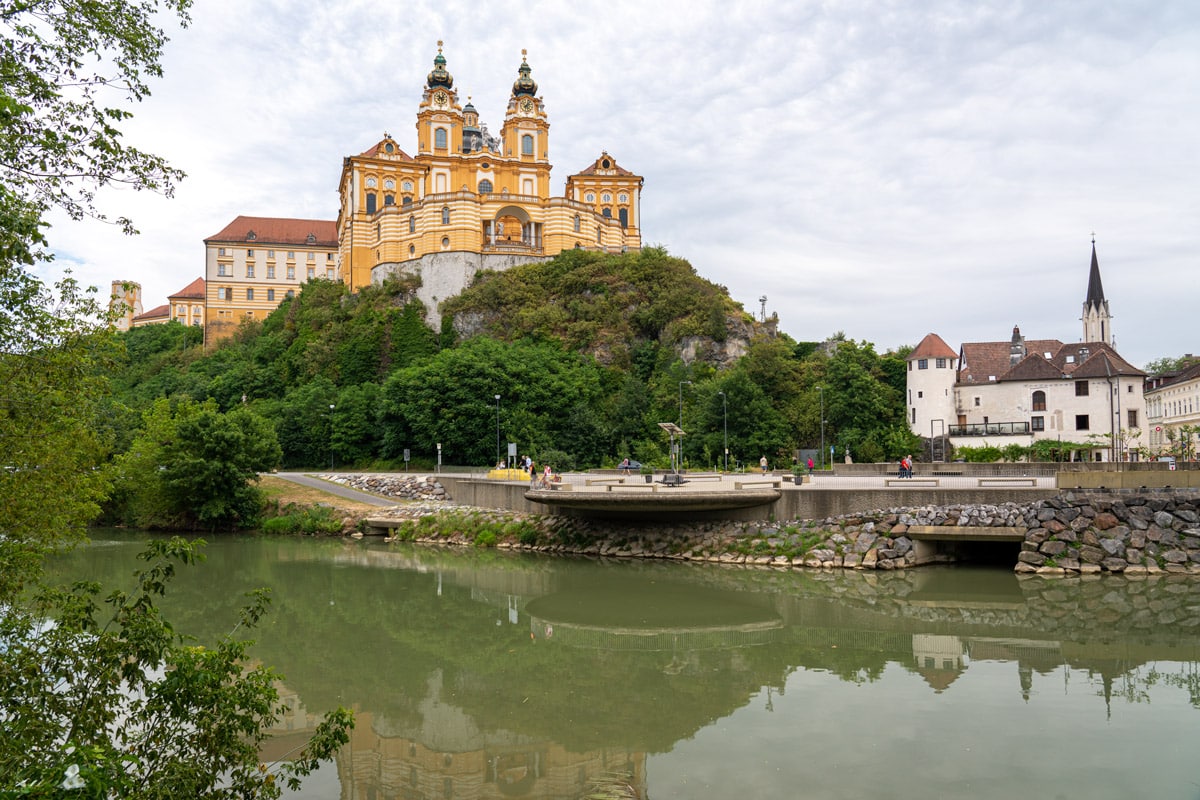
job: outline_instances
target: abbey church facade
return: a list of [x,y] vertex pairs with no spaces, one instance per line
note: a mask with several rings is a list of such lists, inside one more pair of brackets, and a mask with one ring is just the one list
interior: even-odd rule
[[553,196],[551,187],[550,122],[530,66],[523,56],[498,136],[492,135],[469,99],[463,105],[440,45],[416,112],[416,150],[411,156],[388,134],[366,151],[344,159],[339,185],[338,254],[342,278],[353,291],[395,273],[421,276],[422,287],[418,295],[435,317],[439,302],[462,291],[480,269],[504,270],[517,264],[546,259],[571,248],[619,252],[640,247],[640,195],[643,179],[619,165],[609,153],[601,153],[591,165],[567,178],[563,196]]
[[[555,197],[551,186],[550,121],[531,68],[523,54],[498,135],[493,135],[469,99],[463,104],[440,43],[416,110],[416,146],[411,155],[388,133],[364,152],[344,158],[338,186],[337,220],[303,220],[240,216],[205,242],[208,321],[219,322],[206,331],[206,344],[231,334],[241,319],[261,319],[308,279],[340,279],[353,291],[396,274],[420,277],[418,296],[428,311],[430,325],[438,326],[440,302],[463,291],[481,270],[502,271],[517,265],[548,259],[567,249],[583,249],[615,253],[641,248],[640,207],[643,180],[605,151],[582,170],[566,177],[564,194]],[[264,236],[266,230],[305,232],[303,239]],[[278,255],[301,252],[299,273]]]

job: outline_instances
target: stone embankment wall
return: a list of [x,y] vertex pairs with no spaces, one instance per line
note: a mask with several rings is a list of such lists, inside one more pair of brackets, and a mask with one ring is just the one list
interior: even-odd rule
[[[669,559],[769,566],[895,570],[917,565],[914,544],[907,534],[912,526],[1025,528],[1026,533],[1013,569],[1019,573],[1123,573],[1131,576],[1164,573],[1200,574],[1200,491],[1151,489],[1066,492],[1050,500],[992,505],[977,503],[885,509],[813,520],[765,521],[710,521],[673,524],[640,524],[456,506],[436,477],[329,475],[331,481],[405,502],[372,516],[404,520],[443,515],[447,524],[424,529],[419,541],[459,545],[477,544],[480,531],[500,532],[517,520],[525,534],[517,538],[501,534],[493,541],[497,547],[570,554]],[[957,558],[952,552],[941,560],[952,563]]]

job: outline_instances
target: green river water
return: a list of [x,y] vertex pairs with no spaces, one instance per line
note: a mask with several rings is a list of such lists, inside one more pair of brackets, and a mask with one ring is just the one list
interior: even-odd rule
[[[791,571],[656,562],[573,559],[324,539],[223,536],[210,539],[204,564],[184,570],[165,606],[177,629],[205,640],[233,627],[243,593],[263,585],[273,589],[272,610],[255,634],[254,656],[279,669],[289,713],[264,757],[272,758],[296,745],[322,712],[339,704],[355,709],[358,726],[337,760],[309,779],[299,797],[350,800],[580,798],[597,779],[620,777],[643,798],[1089,798],[1200,799],[1200,579],[1020,579],[1007,569],[927,568],[891,573]],[[142,535],[97,531],[93,542],[59,559],[54,572],[128,587]]]

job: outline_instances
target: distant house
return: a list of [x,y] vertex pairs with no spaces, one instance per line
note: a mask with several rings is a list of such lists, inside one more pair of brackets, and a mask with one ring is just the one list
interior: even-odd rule
[[1083,341],[1069,345],[1055,339],[1026,339],[1016,325],[1008,341],[962,343],[957,353],[936,333],[927,334],[908,357],[907,389],[908,423],[914,433],[927,437],[949,436],[954,446],[1002,446],[1012,443],[1027,445],[1044,438],[1102,445],[1093,451],[1095,460],[1135,460],[1138,447],[1145,446],[1146,406],[1143,388],[1145,373],[1122,358],[1112,347],[1111,318],[1101,283],[1094,241],[1091,268],[1083,312]]
[[1185,457],[1195,457],[1200,426],[1200,359],[1195,359],[1189,354],[1184,357],[1184,365],[1179,369],[1149,377],[1146,382],[1147,428],[1147,445],[1153,454],[1186,454]]
[[118,319],[117,327],[123,330],[133,327],[164,323],[174,320],[186,325],[199,327],[204,325],[205,283],[204,278],[198,278],[167,298],[169,303],[152,308],[146,312],[141,312],[141,287],[136,283],[113,281],[113,304],[121,303],[129,314],[136,309],[124,327]]

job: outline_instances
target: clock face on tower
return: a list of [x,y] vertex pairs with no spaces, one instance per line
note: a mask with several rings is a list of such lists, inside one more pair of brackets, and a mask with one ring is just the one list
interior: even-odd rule
[[434,96],[434,103],[439,106],[445,106],[448,102],[448,95],[443,91],[437,91]]
[[531,99],[526,98],[521,101],[520,106],[521,110],[527,113],[531,112],[533,109],[533,103]]

